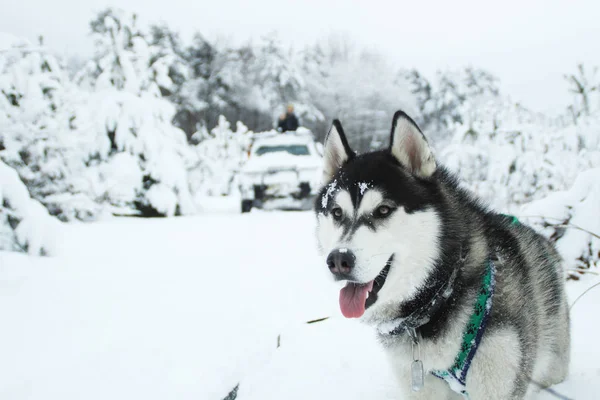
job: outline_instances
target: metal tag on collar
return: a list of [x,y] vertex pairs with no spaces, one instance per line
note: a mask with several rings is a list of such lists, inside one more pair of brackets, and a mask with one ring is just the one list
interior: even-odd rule
[[408,328],[407,330],[412,342],[412,356],[413,360],[411,366],[411,384],[412,390],[416,392],[421,390],[424,386],[424,371],[423,364],[421,358],[419,341],[417,331],[413,328]]

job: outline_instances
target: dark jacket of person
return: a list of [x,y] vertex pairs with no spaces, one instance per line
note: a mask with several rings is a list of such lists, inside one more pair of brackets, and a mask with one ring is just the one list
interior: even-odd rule
[[278,124],[278,128],[281,132],[290,131],[296,131],[299,125],[298,119],[297,118],[294,113],[286,113],[285,117],[284,119],[280,119]]

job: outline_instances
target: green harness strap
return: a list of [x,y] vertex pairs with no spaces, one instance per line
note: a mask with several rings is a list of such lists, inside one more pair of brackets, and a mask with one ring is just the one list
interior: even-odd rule
[[464,399],[470,399],[466,389],[466,380],[467,374],[484,332],[491,312],[493,296],[496,282],[495,278],[496,270],[494,262],[490,259],[487,264],[486,272],[483,278],[482,286],[478,294],[477,299],[474,305],[474,310],[471,316],[464,332],[460,350],[455,359],[453,366],[446,370],[432,370],[431,373],[435,376],[446,381],[452,390],[457,393],[462,395]]
[[[489,259],[487,264],[486,273],[483,278],[482,287],[478,294],[474,307],[474,311],[470,318],[466,328],[464,332],[460,350],[456,357],[453,366],[446,370],[432,370],[431,373],[435,376],[446,381],[450,388],[455,392],[461,395],[466,399],[470,399],[466,389],[466,380],[467,374],[484,332],[491,312],[493,296],[496,282],[496,268],[492,259]],[[500,214],[504,217],[508,219],[511,225],[520,225],[520,221],[516,216],[505,214]]]
[[520,223],[519,219],[515,216],[507,214],[500,214],[503,216],[509,219],[510,219],[511,226],[512,225],[519,225]]

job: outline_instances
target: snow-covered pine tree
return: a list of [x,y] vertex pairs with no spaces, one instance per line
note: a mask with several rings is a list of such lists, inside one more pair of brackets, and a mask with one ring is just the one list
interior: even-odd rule
[[176,108],[161,95],[161,89],[171,86],[169,55],[160,56],[164,48],[149,45],[146,38],[137,26],[136,16],[117,9],[107,9],[99,14],[91,23],[95,44],[95,56],[76,77],[77,82],[83,87],[90,91],[88,102],[78,110],[79,127],[90,133],[94,147],[90,173],[96,176],[93,189],[98,197],[121,209],[135,209],[144,216],[165,216],[194,213],[195,209],[188,186],[187,165],[193,162],[193,153],[188,146],[184,132],[171,124]]
[[[222,113],[226,113],[232,108],[240,108],[231,94],[243,95],[239,87],[230,87],[223,81],[223,69],[229,67],[235,69],[235,59],[229,60],[229,51],[221,52],[198,32],[194,37],[192,44],[185,51],[185,59],[189,74],[188,78],[182,85],[177,97],[177,114],[175,120],[178,125],[190,136],[199,130],[214,126],[218,123],[218,116]],[[242,76],[236,75],[235,82],[241,85],[245,80]]]
[[0,49],[0,138],[3,143],[0,149],[0,158],[17,171],[33,198],[41,202],[51,213],[63,220],[91,218],[99,213],[100,207],[92,201],[89,185],[83,178],[87,154],[80,141],[83,137],[73,127],[74,113],[73,107],[78,97],[78,90],[69,81],[59,61],[42,46],[34,45],[24,40],[3,35],[2,41],[4,48]]
[[[177,111],[173,119],[173,123],[187,133],[185,124],[180,124],[179,111],[185,99],[182,96],[182,89],[186,83],[190,81],[193,75],[191,66],[187,58],[187,52],[177,32],[173,31],[164,24],[151,26],[149,43],[153,54],[150,62],[156,70],[162,70],[155,75],[158,77],[157,83],[163,97],[167,99],[176,106]],[[170,79],[159,79],[166,77]]]
[[600,74],[597,67],[587,68],[582,64],[578,64],[576,73],[568,74],[564,76],[569,86],[569,91],[573,96],[573,104],[567,107],[574,123],[581,117],[588,117],[596,112],[600,111]]
[[[478,108],[488,103],[494,103],[499,98],[499,91],[496,77],[483,70],[469,67],[462,70],[454,71],[438,71],[432,83],[424,76],[416,70],[402,71],[399,75],[406,78],[409,83],[411,91],[416,98],[420,115],[416,118],[423,129],[429,133],[433,143],[445,145],[449,137],[453,133],[455,124],[470,126],[479,123],[483,120],[479,114],[488,113],[487,109],[482,111]],[[471,107],[471,103],[477,103],[477,107]]]
[[416,121],[423,130],[428,131],[434,120],[433,109],[434,111],[434,95],[431,83],[416,69],[411,70],[403,71],[399,71],[399,78],[408,81],[409,87],[411,92],[415,97],[418,109],[418,113],[415,117]]
[[27,252],[32,255],[50,255],[56,251],[57,239],[60,227],[60,222],[49,214],[43,205],[30,197],[27,188],[20,179],[16,171],[0,160],[0,250]]
[[[167,97],[172,101],[176,101],[178,92],[183,84],[190,76],[190,69],[185,58],[185,50],[178,33],[172,30],[164,24],[150,26],[149,44],[152,51],[152,55],[150,63],[156,71],[157,83],[163,97]],[[169,79],[160,79],[168,76]]]
[[194,193],[202,195],[215,196],[234,194],[237,189],[236,178],[238,170],[247,157],[247,153],[253,133],[241,122],[237,122],[235,132],[231,130],[231,125],[224,116],[220,116],[218,125],[211,130],[210,134],[204,130],[198,132],[199,142],[195,147],[199,162],[190,173],[193,182],[195,182]]

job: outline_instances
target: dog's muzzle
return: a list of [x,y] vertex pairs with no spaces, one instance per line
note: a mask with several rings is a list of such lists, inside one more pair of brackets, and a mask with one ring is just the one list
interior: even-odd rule
[[367,308],[373,305],[377,300],[378,293],[384,285],[393,260],[393,254],[388,260],[383,268],[373,281],[359,283],[354,280],[353,273],[356,263],[356,256],[348,249],[344,248],[340,248],[332,251],[327,258],[327,264],[336,281],[344,280],[348,281],[345,287],[340,290],[339,302],[341,311],[344,316],[348,318],[358,318],[362,316]]

